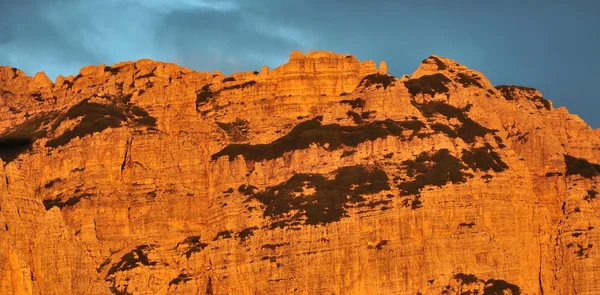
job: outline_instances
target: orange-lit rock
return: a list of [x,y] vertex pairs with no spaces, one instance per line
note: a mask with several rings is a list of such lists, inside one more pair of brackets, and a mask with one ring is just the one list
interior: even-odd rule
[[[230,75],[196,72],[175,65],[148,60],[84,67],[78,76],[60,77],[53,84],[43,72],[32,78],[17,69],[0,67],[0,181],[0,294],[464,294],[470,291],[486,294],[600,294],[600,226],[599,213],[600,133],[564,108],[554,108],[537,90],[515,86],[494,86],[482,74],[443,57],[429,56],[411,76],[389,77],[385,61],[377,68],[373,61],[361,62],[352,56],[320,51],[291,53],[289,62],[277,68]],[[10,138],[32,138],[32,147]]]

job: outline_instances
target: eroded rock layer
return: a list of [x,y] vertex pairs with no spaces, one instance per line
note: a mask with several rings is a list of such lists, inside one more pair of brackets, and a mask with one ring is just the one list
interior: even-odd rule
[[556,108],[535,89],[516,86],[493,86],[482,74],[443,57],[426,58],[412,76],[389,76],[385,63],[361,62],[352,56],[321,52],[291,53],[289,62],[275,69],[230,75],[195,72],[175,65],[147,60],[86,67],[77,76],[59,77],[55,84],[41,72],[30,78],[16,68],[0,67],[0,292],[4,294],[524,294],[600,294],[600,186],[600,133],[564,108]]

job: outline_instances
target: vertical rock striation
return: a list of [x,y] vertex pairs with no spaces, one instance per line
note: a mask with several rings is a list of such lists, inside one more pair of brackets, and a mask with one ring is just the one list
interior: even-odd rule
[[319,51],[310,53],[292,52],[288,63],[274,69],[231,74],[197,72],[171,64],[148,60],[84,67],[77,76],[58,77],[54,84],[43,72],[30,78],[18,69],[0,66],[0,294],[527,294],[599,294],[600,196],[600,133],[562,107],[556,108],[535,89],[518,86],[494,86],[482,74],[439,55],[426,58],[411,76],[391,77],[385,63],[363,62],[350,55]]

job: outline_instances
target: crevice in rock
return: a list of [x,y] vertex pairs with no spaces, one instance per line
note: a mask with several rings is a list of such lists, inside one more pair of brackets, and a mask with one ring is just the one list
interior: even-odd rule
[[121,165],[120,173],[121,175],[121,181],[122,179],[122,175],[125,168],[131,161],[131,151],[132,147],[133,137],[132,137],[128,139],[126,143],[126,147],[123,161]]
[[539,249],[539,263],[538,278],[538,282],[540,291],[540,295],[544,295],[543,283],[542,278],[542,256],[543,258],[542,251],[542,247],[540,242]]
[[206,289],[206,295],[213,295],[213,292],[212,279],[210,276],[208,279],[208,283]]

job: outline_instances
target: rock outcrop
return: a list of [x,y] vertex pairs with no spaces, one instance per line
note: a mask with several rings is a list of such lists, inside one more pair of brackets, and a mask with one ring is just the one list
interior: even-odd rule
[[535,89],[517,86],[494,86],[482,74],[441,56],[427,57],[413,74],[397,78],[388,74],[386,63],[362,62],[351,56],[320,51],[308,53],[293,52],[288,63],[277,68],[229,75],[197,72],[171,64],[148,60],[84,67],[77,76],[59,77],[53,84],[43,72],[31,77],[14,68],[0,66],[0,294],[487,294],[600,294],[600,221],[599,217],[600,133],[562,107],[556,108]]

